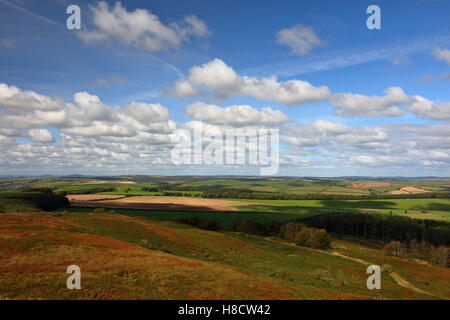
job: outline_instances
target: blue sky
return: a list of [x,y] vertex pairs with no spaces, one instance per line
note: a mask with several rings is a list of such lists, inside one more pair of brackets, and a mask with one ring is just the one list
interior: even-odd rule
[[[301,175],[448,176],[450,165],[450,89],[450,24],[448,18],[450,0],[389,1],[122,1],[120,7],[125,16],[114,15],[115,1],[109,1],[103,12],[94,11],[102,6],[96,1],[74,1],[0,0],[0,81],[5,87],[0,92],[0,122],[0,148],[4,149],[0,174],[112,174],[117,173],[170,174],[255,174],[255,168],[170,166],[167,151],[174,142],[175,128],[188,128],[196,121],[206,122],[214,130],[241,126],[280,128],[282,146],[280,175]],[[128,127],[133,119],[124,120],[126,107],[133,102],[145,103],[144,108],[156,109],[149,105],[158,104],[168,111],[167,118],[158,120],[166,129]],[[92,102],[92,96],[98,97],[100,104],[115,117],[83,116],[84,108],[73,96],[81,92],[89,93],[83,98]],[[262,93],[254,95],[255,87],[227,89],[228,78],[215,83],[214,72],[233,70],[237,82],[256,80]],[[286,102],[282,96],[289,81],[307,82],[312,92],[322,86],[328,91],[315,98],[304,97],[305,91],[288,92],[294,103]],[[146,11],[141,25],[131,24],[113,31],[113,27],[96,24],[109,14],[120,23],[132,22],[132,13],[139,8]],[[66,29],[66,7],[75,3],[81,7],[82,31]],[[366,27],[367,7],[376,3],[381,9],[381,30],[370,30]],[[30,92],[57,101],[54,106],[29,106]],[[205,93],[196,95],[175,92],[176,83],[183,80]],[[264,107],[281,112],[284,119],[269,124],[261,120],[265,115]],[[224,109],[229,122],[206,119],[205,115],[216,111],[211,105]],[[197,80],[190,70],[194,67],[201,68],[208,79]],[[247,119],[244,111],[227,107],[247,105],[255,115]],[[113,134],[94,131],[103,126],[119,128]],[[276,77],[277,92],[261,79]],[[202,23],[191,25],[184,18],[193,16]],[[52,111],[64,114],[65,120],[54,120]],[[73,113],[84,119],[77,122],[67,120]],[[37,121],[37,109],[49,111]],[[189,105],[205,103],[204,112]],[[394,95],[385,93],[387,88],[399,88]],[[146,20],[156,18],[158,27]],[[219,99],[213,98],[222,92],[227,92]],[[149,39],[154,47],[143,45]],[[100,37],[89,42],[88,37]],[[142,32],[135,40],[135,32]],[[152,124],[154,118],[144,120]],[[84,144],[84,150],[75,149]]]

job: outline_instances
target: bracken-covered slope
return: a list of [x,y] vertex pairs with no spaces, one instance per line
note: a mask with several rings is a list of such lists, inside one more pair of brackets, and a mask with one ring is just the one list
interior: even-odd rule
[[[383,289],[378,291],[369,291],[366,286],[366,267],[357,261],[326,253],[293,246],[268,239],[232,233],[220,233],[202,230],[178,223],[97,212],[93,213],[70,213],[59,216],[50,213],[0,214],[0,299],[381,299],[421,299],[446,298],[444,288],[419,282],[418,287],[426,287],[422,293],[401,285],[388,272],[382,275]],[[414,262],[406,268],[402,262],[389,257],[382,257],[379,250],[365,249],[353,243],[338,241],[340,247],[334,250],[347,250],[346,255],[362,255],[392,265],[397,273],[409,270],[406,275],[412,283],[414,272],[412,267],[417,266],[417,272],[432,275],[437,283],[447,282],[450,277],[449,271]],[[77,264],[82,271],[82,290],[70,290],[66,289],[67,266]]]

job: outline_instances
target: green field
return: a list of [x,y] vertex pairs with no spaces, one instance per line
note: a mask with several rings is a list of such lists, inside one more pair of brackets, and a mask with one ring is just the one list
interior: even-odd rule
[[390,199],[388,200],[343,200],[339,201],[333,200],[242,200],[248,202],[262,203],[265,205],[252,205],[238,206],[237,208],[243,211],[251,211],[281,213],[305,215],[310,215],[315,213],[349,211],[371,211],[375,212],[410,216],[411,218],[426,219],[443,220],[450,221],[450,200],[446,199]]
[[[204,188],[208,189],[229,188],[244,189],[267,194],[274,193],[297,194],[330,194],[353,195],[389,195],[389,191],[395,190],[405,187],[410,186],[436,192],[450,192],[450,178],[404,179],[375,179],[353,178],[306,178],[288,177],[276,178],[248,177],[205,177],[187,176],[183,177],[127,176],[121,177],[81,177],[59,178],[55,177],[43,178],[0,178],[0,191],[13,190],[32,187],[51,187],[58,191],[66,191],[81,190],[96,187],[113,187],[118,190],[109,193],[114,194],[151,195],[155,193],[142,191],[141,187],[170,186]],[[388,183],[389,186],[380,187],[354,188],[349,187],[352,182],[365,183]],[[133,181],[137,184],[118,184],[122,181]],[[98,180],[107,182],[98,184],[85,184]]]
[[[144,196],[169,194],[173,192],[181,193],[185,196],[201,197],[204,191],[219,189],[250,190],[259,194],[287,194],[293,195],[316,194],[327,194],[364,196],[375,195],[389,195],[388,192],[406,186],[411,186],[437,192],[447,192],[450,187],[450,179],[446,178],[410,179],[367,179],[345,178],[296,178],[226,177],[163,177],[141,176],[115,177],[45,178],[0,178],[0,190],[20,190],[28,188],[52,188],[54,193],[75,193],[82,192],[134,196]],[[443,220],[450,221],[450,201],[446,199],[417,199],[331,200],[279,200],[235,199],[242,201],[255,203],[255,205],[245,205],[236,207],[242,211],[285,214],[278,219],[290,219],[295,216],[313,215],[318,213],[342,211],[366,211],[409,216],[413,218]],[[389,183],[389,186],[370,188],[349,188],[351,182],[366,183]],[[143,188],[162,188],[158,191],[144,191]],[[123,181],[132,181],[136,184],[122,184]],[[115,189],[112,191],[100,191],[106,188]]]

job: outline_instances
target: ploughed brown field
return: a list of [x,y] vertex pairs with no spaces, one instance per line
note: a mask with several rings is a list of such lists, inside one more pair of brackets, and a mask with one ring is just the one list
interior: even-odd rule
[[136,182],[132,181],[112,181],[98,180],[94,180],[96,181],[91,181],[77,184],[80,185],[88,185],[105,184],[109,183],[122,184],[137,184]]
[[352,182],[350,186],[348,187],[362,189],[367,188],[386,187],[390,186],[390,183],[388,182]]
[[68,200],[69,198],[71,206],[88,207],[123,208],[129,209],[168,210],[178,210],[223,211],[239,211],[233,206],[252,205],[256,204],[238,201],[227,200],[183,197],[151,196],[140,196],[130,197],[116,196],[121,199],[105,200],[99,200],[103,197],[109,197],[106,199],[110,199],[115,196],[105,195],[67,195]]
[[391,194],[419,194],[432,192],[430,191],[418,188],[412,187],[404,187],[398,190],[390,191]]

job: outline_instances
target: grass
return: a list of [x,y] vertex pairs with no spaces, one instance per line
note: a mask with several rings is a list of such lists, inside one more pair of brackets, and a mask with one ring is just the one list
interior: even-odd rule
[[381,213],[390,213],[408,216],[412,218],[430,219],[450,221],[450,200],[446,199],[399,199],[377,200],[246,200],[238,199],[247,202],[254,202],[259,204],[252,205],[238,206],[238,209],[244,211],[269,212],[273,213],[296,214],[304,216],[316,213],[343,211],[359,211],[361,210],[374,211]]
[[[364,265],[319,251],[299,247],[260,237],[228,232],[221,233],[202,230],[183,224],[140,216],[129,216],[96,212],[71,212],[57,218],[51,214],[0,214],[0,298],[17,299],[30,298],[53,299],[266,299],[427,299],[443,295],[448,285],[440,286],[438,282],[427,285],[434,275],[440,281],[446,281],[450,276],[448,269],[443,269],[385,256],[380,249],[369,247],[352,240],[335,239],[334,250],[342,250],[348,255],[352,255],[378,263],[390,264],[395,271],[403,275],[417,286],[427,286],[424,290],[432,292],[432,296],[417,293],[398,285],[388,273],[382,273],[382,291],[370,291],[364,286],[367,276]],[[70,291],[65,288],[66,269],[69,264],[78,264],[82,271],[82,290]]]

